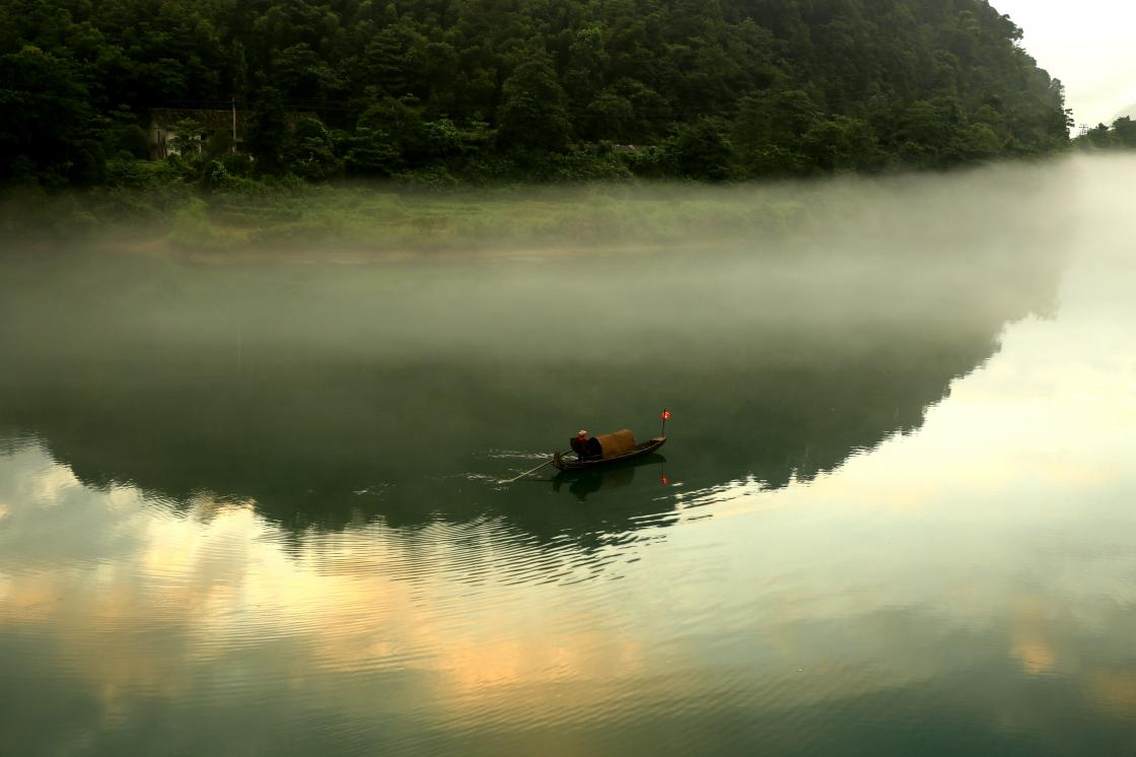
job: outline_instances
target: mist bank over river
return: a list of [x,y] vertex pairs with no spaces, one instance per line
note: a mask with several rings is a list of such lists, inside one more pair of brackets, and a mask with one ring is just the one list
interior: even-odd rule
[[[1017,234],[1017,225],[1038,222],[1027,214],[1035,206],[1066,207],[1080,166],[1093,164],[1091,158],[1070,158],[1038,163],[1011,163],[944,174],[720,185],[656,182],[599,182],[565,185],[506,185],[476,189],[418,190],[387,184],[308,185],[285,182],[253,192],[196,193],[172,190],[94,190],[51,195],[29,190],[7,192],[0,201],[0,239],[9,251],[32,248],[46,252],[70,249],[169,254],[203,262],[284,258],[328,262],[403,258],[420,252],[454,257],[582,253],[600,250],[642,252],[669,247],[704,248],[732,242],[750,248],[761,241],[792,251],[795,242],[832,247],[847,252],[903,243],[916,245],[943,233],[962,243],[961,234]],[[1015,196],[1012,206],[1001,200]]]
[[[330,245],[294,245],[288,252],[128,254],[102,243],[54,253],[13,250],[3,258],[1,350],[15,359],[0,381],[0,423],[9,436],[35,438],[91,486],[131,483],[173,501],[189,502],[201,491],[244,502],[285,524],[335,526],[380,516],[393,523],[466,520],[499,511],[529,517],[506,496],[453,496],[453,491],[509,477],[534,457],[552,452],[580,425],[600,432],[625,425],[650,436],[658,410],[668,405],[677,415],[667,453],[681,462],[680,477],[702,488],[750,477],[777,488],[834,469],[848,456],[920,426],[926,408],[946,397],[950,384],[994,355],[1003,326],[1028,315],[1050,313],[1078,207],[1088,193],[1110,191],[1111,164],[1072,161],[946,176],[726,189],[598,187],[551,191],[532,199],[486,197],[481,204],[524,222],[536,204],[583,220],[575,237],[560,227],[542,228],[518,250],[507,228],[470,241],[481,253],[425,254],[437,242],[436,229],[424,228],[410,258],[332,253]],[[669,226],[666,243],[619,254],[611,246],[668,208],[702,209],[697,222]],[[792,206],[799,220],[772,230],[754,227],[740,209]],[[553,533],[558,525],[537,522],[530,528]],[[614,209],[599,200],[618,196]]]

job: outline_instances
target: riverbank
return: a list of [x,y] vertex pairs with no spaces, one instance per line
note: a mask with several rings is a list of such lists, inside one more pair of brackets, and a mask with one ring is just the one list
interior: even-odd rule
[[718,189],[697,184],[625,183],[590,183],[567,186],[513,185],[455,189],[424,189],[389,183],[318,185],[287,181],[249,183],[236,189],[208,191],[187,184],[154,182],[139,186],[104,187],[52,195],[37,189],[9,190],[0,201],[0,233],[8,239],[41,244],[108,241],[140,251],[215,252],[270,250],[277,254],[319,246],[325,249],[388,254],[432,252],[522,251],[534,247],[647,247],[681,244],[709,235],[738,238],[771,233],[797,225],[805,207],[798,197],[804,186],[788,194],[758,188]]
[[[0,241],[6,249],[30,251],[74,248],[177,257],[205,261],[273,257],[298,260],[396,260],[422,255],[488,258],[606,252],[632,253],[719,245],[752,247],[797,238],[827,239],[833,249],[872,249],[871,245],[896,242],[895,208],[905,207],[903,229],[919,231],[908,240],[913,246],[951,234],[959,221],[998,225],[1011,236],[1017,223],[1036,224],[1036,219],[1018,219],[1010,209],[996,210],[976,199],[992,187],[1010,193],[1060,192],[1062,187],[1036,179],[1054,164],[1016,162],[947,174],[909,174],[877,178],[845,177],[825,180],[715,185],[686,182],[597,182],[555,186],[516,184],[429,190],[392,183],[311,184],[286,180],[251,182],[213,190],[167,179],[157,167],[133,184],[51,194],[38,189],[9,189],[0,196]],[[919,203],[904,202],[913,194],[924,199]]]

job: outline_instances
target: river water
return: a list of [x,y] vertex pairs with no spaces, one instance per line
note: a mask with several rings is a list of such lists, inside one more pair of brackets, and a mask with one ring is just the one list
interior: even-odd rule
[[[825,222],[763,238],[660,251],[525,252],[388,261],[286,261],[10,251],[0,264],[0,753],[16,755],[293,754],[1136,754],[1136,737],[1136,225],[1128,179],[1136,162],[1116,159],[817,189],[814,199]],[[538,463],[582,426],[599,433],[628,425],[641,439],[657,434],[660,409],[673,411],[663,454],[601,475],[511,477]]]

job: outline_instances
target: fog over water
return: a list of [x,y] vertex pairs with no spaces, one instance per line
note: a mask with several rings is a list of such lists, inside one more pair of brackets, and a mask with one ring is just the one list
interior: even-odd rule
[[[1136,515],[1132,514],[1136,369],[1131,158],[1079,159],[944,175],[731,188],[666,187],[540,190],[540,202],[590,209],[523,245],[484,233],[468,256],[453,248],[392,257],[316,244],[298,254],[173,252],[142,255],[82,245],[54,253],[29,244],[0,256],[0,753],[28,754],[277,753],[663,753],[906,754],[915,753],[1098,754],[1136,750]],[[654,435],[663,406],[675,413],[661,455],[602,475],[511,478],[560,447],[577,428]],[[647,214],[687,213],[692,201],[723,209],[712,222],[637,244],[628,231]]]

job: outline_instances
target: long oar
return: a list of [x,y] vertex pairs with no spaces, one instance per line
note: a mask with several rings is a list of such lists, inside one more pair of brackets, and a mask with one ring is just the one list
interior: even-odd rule
[[[540,465],[515,477],[504,482],[505,483],[512,483],[526,476],[536,472],[553,463],[556,459],[555,456]],[[560,454],[568,454],[566,452]]]

